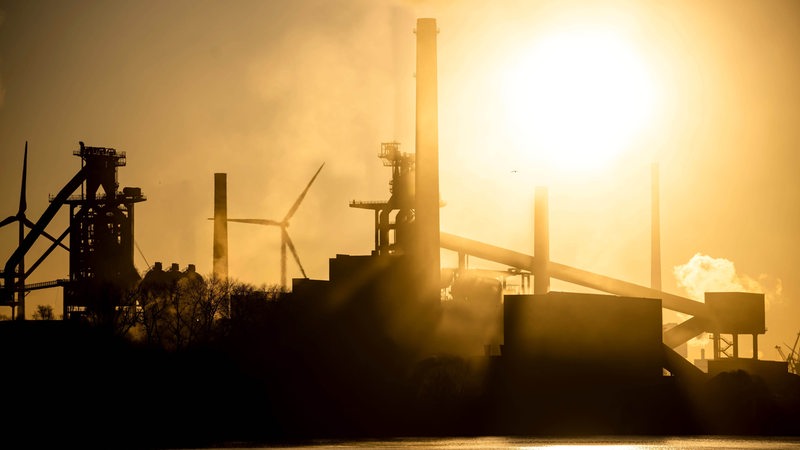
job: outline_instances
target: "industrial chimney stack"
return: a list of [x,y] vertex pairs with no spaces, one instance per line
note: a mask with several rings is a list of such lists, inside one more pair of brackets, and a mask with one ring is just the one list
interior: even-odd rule
[[660,207],[659,200],[660,196],[659,187],[659,168],[657,163],[653,163],[651,167],[652,182],[651,199],[651,288],[659,291],[662,289],[661,276],[661,260],[660,237]]
[[227,220],[227,196],[226,173],[214,173],[214,213],[213,220],[214,224],[213,245],[213,275],[219,279],[226,279],[228,276],[228,255]]
[[534,294],[547,294],[550,290],[550,282],[549,263],[550,259],[549,244],[549,216],[548,193],[547,188],[542,186],[537,186],[535,190],[534,219],[534,267],[533,271],[534,279]]
[[413,255],[418,277],[420,300],[440,301],[440,226],[439,217],[440,199],[439,195],[438,138],[437,49],[437,29],[436,20],[431,18],[421,18],[417,20],[416,33],[417,42],[416,81],[416,110],[415,201],[416,243],[413,250]]

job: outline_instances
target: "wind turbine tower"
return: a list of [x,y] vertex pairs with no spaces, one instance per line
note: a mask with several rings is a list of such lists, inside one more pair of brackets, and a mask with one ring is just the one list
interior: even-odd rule
[[[70,248],[61,243],[61,239],[57,239],[42,229],[40,234],[52,242],[51,248],[26,271],[25,256],[23,252],[16,267],[17,281],[15,288],[17,295],[17,301],[11,303],[12,311],[12,319],[16,318],[18,306],[18,314],[21,318],[25,319],[25,304],[24,299],[26,291],[25,281],[27,277],[49,253],[53,249],[57,246],[69,251]],[[18,230],[19,246],[22,247],[25,236],[25,228],[33,229],[35,225],[26,215],[27,206],[26,197],[26,185],[28,142],[25,143],[21,183],[19,207],[17,213],[0,221],[0,228],[18,222]]]
[[[33,226],[27,218],[25,213],[27,208],[26,197],[26,182],[27,162],[28,144],[26,140],[25,144],[21,182],[20,199],[18,211],[16,215],[7,217],[0,223],[0,227],[8,225],[14,222],[18,222],[18,231],[19,245],[21,246],[25,237],[25,226]],[[12,319],[15,319],[15,305],[19,307],[19,313],[24,319],[25,315],[25,304],[24,300],[25,292],[25,259],[23,254],[17,267],[18,273],[18,282],[17,299],[16,304],[12,306]]]
[[280,252],[281,276],[281,287],[285,292],[287,289],[287,272],[286,251],[288,247],[304,278],[308,278],[301,263],[295,247],[288,233],[289,221],[296,212],[311,186],[324,166],[324,162],[318,169],[294,203],[290,209],[280,221],[269,219],[248,219],[228,218],[226,222],[234,222],[254,224],[266,226],[276,226],[280,227],[281,233],[281,248]]

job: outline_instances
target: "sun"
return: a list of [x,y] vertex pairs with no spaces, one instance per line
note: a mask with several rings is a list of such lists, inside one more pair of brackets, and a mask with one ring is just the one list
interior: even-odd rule
[[652,123],[657,101],[657,91],[653,77],[642,55],[638,54],[634,45],[612,29],[582,27],[578,29],[563,30],[543,36],[520,48],[504,66],[500,74],[500,84],[507,131],[515,140],[520,150],[528,154],[526,161],[546,164],[553,169],[582,171],[605,168],[630,149]]

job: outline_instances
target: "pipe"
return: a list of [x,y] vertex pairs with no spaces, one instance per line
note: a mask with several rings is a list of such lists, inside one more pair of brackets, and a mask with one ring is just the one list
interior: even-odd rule
[[[706,304],[683,297],[579,269],[550,261],[548,267],[550,277],[570,283],[609,293],[623,296],[661,299],[664,308],[707,319],[710,315]],[[484,260],[496,262],[520,269],[533,271],[536,266],[536,257],[443,232],[441,232],[441,248],[453,251],[465,253]]]

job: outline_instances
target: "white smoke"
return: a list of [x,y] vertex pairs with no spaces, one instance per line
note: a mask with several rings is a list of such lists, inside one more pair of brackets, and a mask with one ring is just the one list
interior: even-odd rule
[[[734,263],[728,259],[711,257],[697,252],[687,263],[673,267],[673,272],[679,287],[684,290],[689,298],[703,302],[706,292],[742,292],[761,293],[765,294],[765,308],[779,299],[782,291],[782,283],[780,279],[762,273],[756,278],[743,274],[737,273]],[[709,341],[708,335],[704,334],[689,341],[689,345],[700,347],[705,347]]]
[[781,280],[762,273],[756,279],[744,274],[737,273],[734,263],[726,258],[715,258],[697,252],[686,264],[675,266],[673,272],[679,287],[685,291],[688,297],[698,301],[704,301],[705,292],[741,292],[764,293],[767,306],[781,295],[782,288]]

